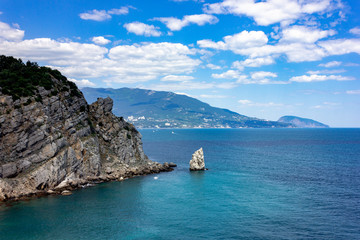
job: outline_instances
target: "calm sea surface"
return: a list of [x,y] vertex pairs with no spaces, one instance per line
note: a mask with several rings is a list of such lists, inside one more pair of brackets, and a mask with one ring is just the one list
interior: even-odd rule
[[[76,191],[70,196],[52,196],[0,207],[0,239],[197,239],[360,239],[360,129],[210,129],[196,130],[142,130],[145,153],[153,160],[161,162],[175,162],[179,167],[173,172],[134,178],[121,182],[104,183],[97,186]],[[192,153],[200,147],[204,149],[206,165],[210,170],[205,172],[189,172],[188,166]]]

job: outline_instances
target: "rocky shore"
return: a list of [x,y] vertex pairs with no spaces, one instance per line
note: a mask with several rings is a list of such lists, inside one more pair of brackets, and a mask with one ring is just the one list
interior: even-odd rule
[[143,151],[141,139],[141,135],[132,124],[128,123],[121,117],[117,117],[112,113],[113,101],[109,98],[99,98],[95,103],[88,105],[83,95],[74,83],[70,82],[58,72],[45,68],[40,68],[30,63],[25,66],[19,66],[26,69],[29,65],[36,74],[42,74],[51,78],[51,82],[44,86],[36,85],[27,87],[35,93],[19,97],[12,95],[10,88],[6,89],[0,86],[0,201],[22,199],[27,197],[61,193],[65,190],[71,190],[96,183],[116,180],[120,181],[126,178],[172,170],[168,163],[160,164],[149,160]]

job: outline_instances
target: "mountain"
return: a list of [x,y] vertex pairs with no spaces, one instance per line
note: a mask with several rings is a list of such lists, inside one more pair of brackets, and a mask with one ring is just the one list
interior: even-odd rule
[[122,116],[139,128],[260,128],[283,127],[292,127],[292,124],[273,121],[269,121],[245,116],[229,110],[220,108],[213,107],[208,104],[188,96],[171,92],[126,88],[115,89],[107,88],[83,88],[82,91],[86,99],[90,102],[96,101],[97,97],[111,97],[114,101],[114,107],[113,111],[115,115]]
[[329,128],[329,126],[311,119],[303,118],[295,116],[282,116],[278,121],[278,122],[292,124],[296,127],[301,128]]
[[136,130],[134,126],[123,119],[115,116],[112,112],[113,101],[109,98],[100,98],[89,106],[83,95],[74,83],[67,80],[60,72],[29,62],[25,64],[20,60],[10,57],[0,56],[0,201],[36,195],[44,195],[52,193],[60,193],[64,190],[71,190],[92,183],[114,180],[121,180],[130,176],[171,170],[168,164],[161,164],[150,161],[143,151],[140,133]]

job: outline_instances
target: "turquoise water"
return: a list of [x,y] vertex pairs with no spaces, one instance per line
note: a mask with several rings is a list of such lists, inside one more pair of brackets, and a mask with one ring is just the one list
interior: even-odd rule
[[[150,158],[159,162],[172,161],[178,163],[178,168],[172,172],[130,179],[123,182],[104,183],[97,186],[76,191],[70,196],[52,196],[0,207],[0,239],[360,239],[360,129],[206,129],[196,130],[142,130],[145,151]],[[188,172],[188,164],[192,153],[200,147],[204,149],[206,165],[210,170],[205,172]]]

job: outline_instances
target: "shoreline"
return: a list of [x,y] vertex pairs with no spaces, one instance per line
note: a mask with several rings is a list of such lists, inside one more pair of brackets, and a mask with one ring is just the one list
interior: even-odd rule
[[[38,190],[34,192],[22,195],[7,197],[6,194],[4,199],[0,199],[0,206],[15,202],[26,201],[51,195],[66,195],[71,195],[73,191],[80,189],[94,186],[101,183],[112,182],[118,181],[119,182],[132,178],[165,172],[170,172],[174,170],[174,168],[168,165],[170,164],[166,162],[162,164],[157,163],[155,168],[146,168],[135,170],[128,170],[123,174],[117,176],[111,175],[103,175],[91,177],[77,181],[68,182],[68,185],[61,187],[53,188],[55,189]],[[65,194],[64,191],[68,191]]]

